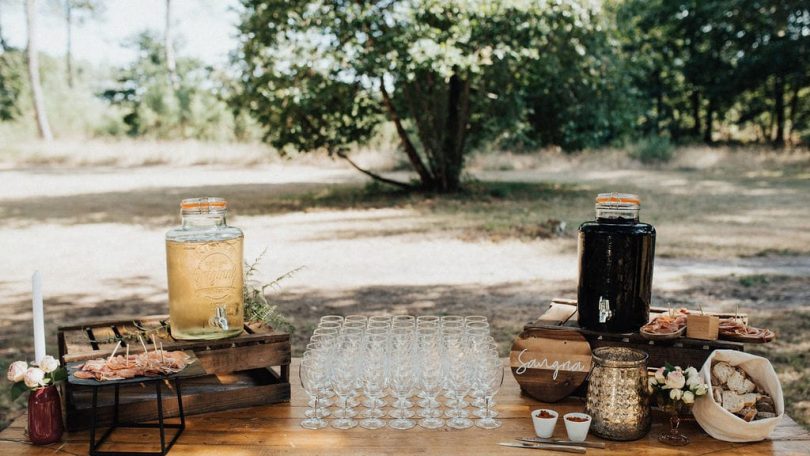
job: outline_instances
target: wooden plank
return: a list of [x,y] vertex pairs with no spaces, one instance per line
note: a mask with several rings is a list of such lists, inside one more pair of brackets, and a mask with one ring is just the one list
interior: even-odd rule
[[289,364],[291,357],[291,350],[289,344],[258,344],[244,347],[201,351],[197,353],[199,361],[208,373],[224,373],[262,367]]
[[576,308],[569,305],[552,302],[549,309],[534,323],[538,325],[562,325],[569,321],[576,313]]
[[[513,440],[516,436],[533,436],[530,411],[542,407],[550,407],[561,413],[584,410],[584,403],[575,399],[567,399],[552,406],[521,395],[518,385],[508,372],[502,388],[496,399],[496,407],[504,424],[501,428],[489,431],[473,428],[465,430],[426,430],[418,427],[407,431],[399,431],[388,428],[373,431],[357,428],[347,431],[330,428],[313,431],[300,428],[300,422],[306,409],[306,395],[297,384],[297,369],[300,359],[293,359],[291,369],[292,401],[288,403],[192,416],[187,418],[187,429],[172,450],[171,455],[346,455],[468,455],[473,456],[498,454],[524,456],[532,454],[524,450],[499,447],[496,442]],[[810,441],[810,434],[786,416],[771,436],[776,440],[747,444],[734,444],[713,439],[701,431],[694,422],[685,422],[682,429],[693,442],[686,447],[669,447],[657,442],[657,435],[666,429],[665,417],[656,414],[651,432],[642,439],[632,442],[606,442],[606,449],[587,449],[590,456],[633,454],[637,456],[694,456],[711,455],[734,456],[806,454]],[[35,447],[25,443],[25,415],[0,434],[0,454],[28,455],[87,454],[88,436],[87,431],[67,433],[61,443],[43,447]],[[113,435],[109,449],[121,451],[144,448],[154,435],[142,430],[127,430]],[[564,426],[559,422],[553,436],[565,439]],[[551,455],[564,453],[542,452]],[[603,441],[595,436],[592,440]]]

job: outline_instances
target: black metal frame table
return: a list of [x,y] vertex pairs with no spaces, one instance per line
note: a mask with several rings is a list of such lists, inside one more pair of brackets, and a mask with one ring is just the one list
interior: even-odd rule
[[[150,377],[144,376],[121,380],[97,381],[93,379],[77,379],[74,374],[82,364],[81,362],[68,365],[69,374],[68,383],[92,388],[92,405],[89,452],[89,456],[165,456],[181,435],[185,428],[185,417],[182,404],[181,379],[205,375],[206,373],[191,352],[193,361],[182,371],[175,374]],[[119,390],[121,385],[136,384],[148,384],[154,382],[156,403],[158,415],[157,423],[131,422],[119,422]],[[153,451],[137,452],[103,451],[99,449],[116,429],[123,428],[158,428],[160,435],[160,451]],[[105,387],[114,387],[114,398],[112,423],[100,438],[96,441],[97,427],[98,391]],[[163,396],[161,389],[165,380],[173,383],[177,399],[179,423],[165,423],[162,400]],[[176,429],[167,444],[166,437],[166,429]]]

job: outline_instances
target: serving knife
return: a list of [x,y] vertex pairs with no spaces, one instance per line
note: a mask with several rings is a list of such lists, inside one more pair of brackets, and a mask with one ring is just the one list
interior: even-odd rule
[[532,449],[549,450],[563,452],[583,454],[586,453],[586,448],[579,446],[569,446],[539,443],[517,442],[501,442],[497,445],[516,448]]
[[587,441],[579,442],[575,442],[570,440],[556,439],[551,438],[529,437],[524,438],[517,438],[516,440],[523,442],[538,443],[542,443],[560,445],[580,446],[583,447],[605,449],[605,442],[591,442]]

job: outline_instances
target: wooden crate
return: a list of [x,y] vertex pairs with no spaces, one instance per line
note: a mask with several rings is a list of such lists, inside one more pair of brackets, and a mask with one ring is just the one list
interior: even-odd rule
[[[667,362],[684,367],[691,366],[700,369],[713,350],[723,349],[744,351],[743,343],[719,340],[703,340],[684,337],[672,340],[662,341],[653,341],[645,339],[639,334],[620,334],[592,331],[580,328],[577,323],[577,309],[575,300],[559,299],[554,299],[544,314],[535,321],[526,325],[523,331],[530,331],[534,329],[553,328],[573,331],[585,337],[592,349],[605,346],[619,346],[639,349],[649,354],[648,367],[655,368],[662,366]],[[650,319],[668,311],[668,309],[652,307],[650,311]],[[586,392],[587,381],[573,395],[584,396]],[[712,313],[726,318],[731,315]],[[741,315],[742,319],[747,322],[747,316]]]
[[[192,350],[208,375],[185,380],[181,383],[184,411],[188,415],[289,401],[290,397],[289,368],[291,360],[290,336],[264,327],[245,326],[245,332],[234,338],[209,341],[182,341],[172,339],[164,327],[169,316],[152,316],[143,318],[96,322],[59,327],[58,332],[59,352],[62,364],[110,356],[117,339],[125,339],[117,354],[124,354],[128,342],[130,353],[144,352],[140,341],[126,338],[137,334],[144,328],[164,328],[148,332],[155,335],[155,342],[166,350]],[[120,388],[120,414],[135,422],[157,419],[153,388],[145,388],[140,384]],[[65,384],[64,393],[68,431],[88,428],[90,419],[91,388]],[[113,388],[104,388],[99,391],[99,418],[101,425],[109,422],[112,416]],[[171,391],[163,395],[163,408],[165,417],[177,417],[177,401]],[[154,349],[151,337],[143,339],[148,351]],[[174,387],[167,383],[163,386],[169,391]]]

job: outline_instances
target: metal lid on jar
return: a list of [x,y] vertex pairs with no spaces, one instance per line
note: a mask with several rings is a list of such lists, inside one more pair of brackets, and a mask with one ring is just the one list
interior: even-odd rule
[[207,214],[220,214],[226,212],[228,207],[227,201],[223,198],[217,197],[200,197],[196,198],[192,198],[182,199],[180,206],[182,215]]
[[596,204],[599,205],[612,206],[617,207],[640,206],[640,200],[638,196],[634,194],[622,193],[617,193],[599,193],[596,199]]

